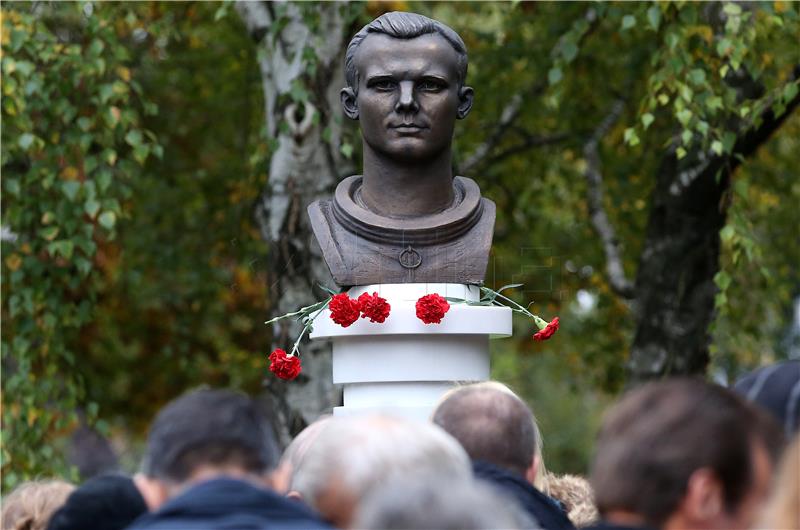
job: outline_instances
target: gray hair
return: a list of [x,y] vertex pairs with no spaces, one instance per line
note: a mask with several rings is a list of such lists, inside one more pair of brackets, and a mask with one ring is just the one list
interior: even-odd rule
[[354,528],[382,530],[398,530],[432,528],[443,530],[519,529],[540,528],[518,505],[516,501],[488,484],[477,481],[455,482],[438,477],[423,474],[390,481],[369,494],[358,511]]
[[429,34],[438,34],[450,43],[458,55],[458,67],[459,85],[463,85],[466,80],[468,61],[466,47],[462,39],[453,29],[442,23],[419,14],[404,12],[390,12],[382,15],[363,27],[351,40],[346,50],[345,63],[345,73],[347,84],[356,94],[358,90],[358,72],[354,62],[356,51],[366,37],[371,33],[384,34],[397,39],[410,39]]
[[407,474],[418,473],[422,470],[455,482],[471,480],[472,472],[469,458],[461,446],[449,435],[432,424],[384,416],[361,416],[357,417],[334,418],[325,425],[294,470],[289,489],[298,492],[310,507],[317,509],[319,499],[329,485],[338,479],[356,499],[361,499],[380,482]]

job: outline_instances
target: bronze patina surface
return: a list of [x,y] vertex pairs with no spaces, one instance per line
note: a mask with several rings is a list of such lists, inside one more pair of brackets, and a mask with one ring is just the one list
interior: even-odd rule
[[314,202],[308,209],[313,229],[335,281],[342,286],[388,283],[433,282],[481,284],[485,276],[495,217],[495,204],[481,196],[476,182],[452,174],[452,142],[455,120],[465,118],[473,105],[473,89],[465,85],[467,58],[463,40],[447,26],[417,14],[396,12],[382,15],[356,34],[348,47],[345,65],[348,86],[340,92],[345,115],[360,122],[363,141],[363,175],[351,176],[340,183],[333,198]]

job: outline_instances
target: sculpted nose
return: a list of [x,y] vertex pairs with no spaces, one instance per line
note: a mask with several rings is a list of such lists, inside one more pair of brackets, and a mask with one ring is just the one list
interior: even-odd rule
[[399,96],[394,109],[399,112],[404,111],[406,112],[411,111],[413,112],[418,110],[418,104],[415,98],[413,82],[408,81],[404,82],[401,82],[399,86]]

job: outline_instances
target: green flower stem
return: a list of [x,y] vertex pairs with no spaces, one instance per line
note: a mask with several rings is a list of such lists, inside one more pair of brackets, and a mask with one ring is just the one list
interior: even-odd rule
[[[534,319],[540,318],[533,314],[525,308],[511,299],[486,287],[482,287],[481,289],[491,293],[497,297],[501,298],[517,307],[515,308],[511,308],[513,311],[518,312],[527,316]],[[503,305],[502,303],[497,305]]]
[[328,299],[302,308],[300,310],[282,315],[271,319],[265,322],[265,324],[270,324],[276,322],[280,320],[294,316],[299,315],[309,314],[321,306],[323,306],[320,311],[325,308],[330,301],[330,296]]
[[314,311],[308,311],[309,317],[303,327],[302,331],[293,345],[290,355],[294,356],[299,353],[299,345],[303,337],[311,328],[314,320],[321,314],[323,310],[327,308],[332,298],[331,296],[328,299],[303,309],[314,308],[320,307],[312,317],[310,313]]

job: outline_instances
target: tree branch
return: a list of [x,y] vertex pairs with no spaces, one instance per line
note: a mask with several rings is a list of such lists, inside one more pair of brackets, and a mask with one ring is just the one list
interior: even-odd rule
[[260,1],[246,1],[238,0],[234,6],[241,18],[245,23],[248,33],[254,42],[258,43],[262,40],[272,22],[272,18],[266,6]]
[[460,166],[460,173],[465,174],[470,172],[484,161],[484,160],[500,141],[510,126],[518,117],[523,101],[522,93],[515,93],[503,110],[500,118],[492,134],[469,155]]
[[587,200],[591,221],[594,228],[601,240],[606,260],[606,272],[609,283],[613,291],[624,298],[632,299],[634,292],[633,283],[626,277],[619,250],[619,245],[614,228],[607,216],[603,202],[603,178],[601,170],[601,161],[598,149],[599,142],[620,116],[624,108],[624,102],[621,98],[614,102],[609,113],[598,126],[584,145],[583,151],[587,166],[584,175],[587,181]]
[[[783,123],[788,117],[800,104],[800,92],[790,101],[786,102],[786,107],[782,114],[776,116],[773,106],[774,101],[770,101],[765,111],[761,114],[758,126],[748,128],[739,132],[737,139],[730,155],[712,155],[702,152],[697,154],[698,163],[680,172],[670,187],[670,194],[679,195],[688,189],[696,179],[715,175],[717,171],[722,170],[729,175],[748,157],[752,155]],[[795,82],[800,76],[800,65],[796,65],[793,71],[790,82]]]

